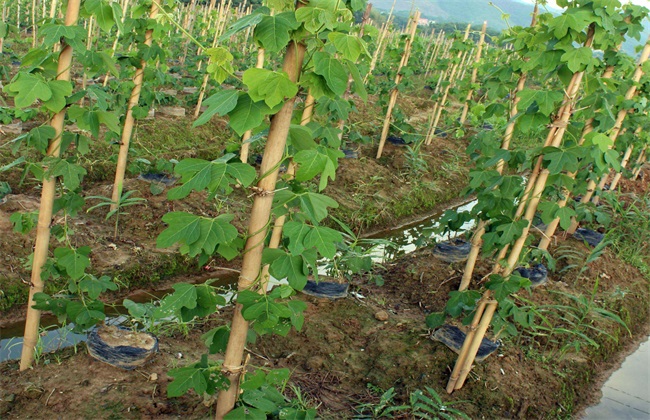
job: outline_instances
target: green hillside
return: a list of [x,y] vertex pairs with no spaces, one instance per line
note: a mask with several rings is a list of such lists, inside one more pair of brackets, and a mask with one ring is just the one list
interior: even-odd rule
[[[532,4],[517,0],[397,0],[395,10],[400,15],[406,14],[414,7],[420,10],[423,17],[438,22],[453,22],[479,24],[487,20],[489,28],[498,31],[505,29],[507,25],[503,19],[501,10],[509,15],[508,21],[510,25],[529,25],[533,8]],[[630,39],[624,45],[623,50],[629,54],[636,55],[635,47],[643,44],[650,34],[650,22],[646,22],[646,29],[642,34],[640,40]],[[369,0],[376,9],[389,11],[394,0]],[[553,11],[558,9],[550,9]]]

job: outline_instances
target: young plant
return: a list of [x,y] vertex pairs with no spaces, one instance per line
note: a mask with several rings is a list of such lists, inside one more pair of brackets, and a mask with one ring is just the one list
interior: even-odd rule
[[101,207],[109,206],[110,208],[105,218],[107,220],[114,216],[115,218],[113,240],[117,240],[119,233],[119,216],[128,214],[123,209],[130,206],[137,205],[144,205],[147,201],[141,197],[131,197],[131,195],[137,191],[131,190],[122,194],[117,202],[114,202],[111,198],[102,196],[90,196],[86,199],[96,199],[101,201],[101,202],[89,208],[86,212],[89,212]]

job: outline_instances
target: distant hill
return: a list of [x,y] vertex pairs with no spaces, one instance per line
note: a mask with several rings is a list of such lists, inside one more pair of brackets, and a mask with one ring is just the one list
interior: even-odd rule
[[[397,0],[395,7],[396,12],[408,12],[414,7],[420,10],[422,17],[439,22],[451,22],[479,24],[487,20],[489,28],[499,31],[507,28],[507,24],[502,18],[501,10],[509,15],[508,21],[512,25],[526,26],[530,24],[533,5],[525,0]],[[635,47],[643,44],[650,34],[650,22],[646,21],[646,28],[639,41],[631,39],[624,44],[624,51],[631,55],[636,56]],[[368,0],[376,9],[389,11],[394,0]],[[552,13],[560,9],[551,8]]]
[[[491,0],[496,7],[490,5],[490,0],[398,0],[395,7],[395,11],[410,11],[413,5],[420,10],[422,17],[439,22],[461,22],[479,24],[487,19],[489,28],[500,30],[505,29],[507,26],[500,12],[497,7],[510,15],[509,21],[511,25],[529,25],[533,6],[516,0]],[[394,0],[369,0],[375,8],[383,10],[390,10]]]

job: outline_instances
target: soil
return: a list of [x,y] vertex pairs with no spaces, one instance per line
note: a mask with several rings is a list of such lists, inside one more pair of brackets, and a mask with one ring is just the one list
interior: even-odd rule
[[[559,236],[549,251],[557,257],[568,248],[585,258],[581,261],[563,259],[549,276],[549,282],[531,292],[521,291],[518,296],[537,305],[571,305],[570,295],[583,296],[593,305],[616,313],[626,322],[629,332],[617,324],[592,315],[587,316],[582,331],[598,344],[598,348],[583,343],[578,350],[559,351],[562,347],[575,342],[576,336],[557,333],[550,336],[525,333],[512,337],[502,336],[502,346],[484,361],[475,365],[464,387],[449,396],[443,391],[457,356],[453,351],[433,339],[423,320],[428,313],[442,310],[450,292],[458,287],[463,263],[448,264],[433,258],[430,249],[422,249],[393,261],[374,273],[382,276],[385,284],[379,287],[364,276],[352,279],[350,297],[333,301],[301,296],[308,304],[304,329],[285,336],[262,337],[247,349],[251,356],[249,367],[288,368],[292,371],[291,382],[299,388],[303,399],[317,407],[322,418],[350,418],[362,412],[365,406],[378,403],[383,391],[394,387],[396,394],[393,405],[407,403],[411,391],[431,387],[447,402],[474,418],[568,418],[597,401],[600,387],[608,374],[648,335],[650,316],[648,279],[636,268],[625,263],[608,247],[596,261],[584,263],[591,249],[577,240]],[[227,308],[183,334],[160,337],[160,352],[150,364],[130,373],[92,360],[82,346],[42,357],[38,365],[20,374],[14,361],[0,365],[0,412],[4,418],[66,417],[71,418],[207,418],[213,415],[214,407],[192,392],[180,398],[167,398],[168,369],[196,362],[203,352],[199,337],[203,332],[229,321],[232,309]],[[491,261],[481,260],[477,267],[474,285],[490,270]],[[555,327],[569,327],[559,318],[555,318]]]
[[[68,219],[57,213],[51,225],[71,228],[70,240],[74,247],[91,246],[91,271],[96,274],[116,276],[121,286],[120,292],[107,295],[107,300],[118,300],[131,291],[139,288],[154,289],[165,288],[165,280],[174,276],[204,272],[206,267],[198,267],[196,261],[179,255],[176,248],[158,249],[154,239],[166,228],[161,216],[171,211],[185,211],[213,218],[225,211],[236,215],[232,223],[243,233],[252,199],[248,190],[236,189],[232,195],[208,202],[206,193],[194,192],[183,200],[171,201],[166,199],[166,190],[156,194],[151,189],[151,184],[138,178],[137,167],[132,168],[124,183],[124,191],[136,191],[133,196],[145,199],[144,203],[126,207],[118,222],[118,237],[115,236],[115,217],[106,220],[108,209],[104,207],[88,212],[90,207],[100,202],[96,197],[111,196],[114,166],[110,159],[115,152],[107,144],[98,142],[94,160],[82,163],[89,173],[84,177],[81,189],[87,201],[82,211]],[[421,155],[429,170],[418,177],[409,169],[404,147],[387,145],[382,160],[375,160],[376,146],[356,144],[351,146],[358,150],[359,159],[341,159],[336,179],[329,184],[326,193],[339,202],[339,207],[330,213],[343,221],[357,234],[396,225],[406,219],[435,209],[455,198],[466,182],[465,140],[437,138],[432,145],[423,147]],[[3,250],[3,262],[0,266],[0,327],[24,316],[24,304],[28,297],[30,270],[25,266],[35,240],[35,229],[25,235],[13,231],[13,224],[9,219],[15,212],[33,212],[38,210],[40,195],[39,182],[28,177],[22,181],[23,172],[17,168],[4,173],[2,180],[10,184],[12,191],[0,206],[0,246]],[[233,141],[223,120],[216,119],[197,129],[191,129],[191,118],[162,118],[152,121],[139,121],[135,129],[132,158],[146,158],[150,161],[189,158],[213,159],[222,155],[227,144]],[[376,100],[358,104],[367,117],[356,115],[349,121],[366,135],[376,135],[373,120],[381,121],[380,110]],[[4,145],[14,137],[0,135],[0,166],[12,162],[15,158]],[[430,100],[404,97],[401,101],[412,110],[426,110]],[[216,258],[207,265],[214,267],[237,268],[240,262]],[[45,292],[51,294],[60,291],[65,285],[60,281],[47,281]],[[457,162],[451,170],[442,170],[452,156]],[[53,238],[51,250],[61,245]]]

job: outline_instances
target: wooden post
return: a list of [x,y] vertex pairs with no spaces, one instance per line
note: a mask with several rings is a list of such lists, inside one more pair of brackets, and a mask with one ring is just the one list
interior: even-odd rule
[[[39,339],[40,310],[32,308],[34,294],[44,291],[44,284],[41,278],[42,268],[47,259],[50,236],[50,224],[51,224],[56,182],[55,178],[50,177],[43,180],[37,226],[36,240],[32,263],[31,280],[20,366],[21,371],[30,368],[33,362],[35,349]],[[48,146],[47,155],[56,157],[60,156],[60,148],[64,124],[66,107],[51,118],[50,124],[54,129],[56,134]],[[70,81],[70,73],[73,51],[71,45],[63,44],[59,57],[57,71],[57,80]],[[80,0],[68,0],[64,24],[68,26],[75,26],[78,20],[80,4]]]
[[480,62],[481,58],[484,41],[487,28],[487,21],[484,21],[482,28],[478,45],[476,50],[476,54],[474,60],[474,67],[473,67],[470,81],[471,85],[470,89],[466,97],[461,114],[460,119],[460,124],[463,125],[466,119],[469,107],[469,102],[470,102],[474,92],[473,85],[476,83],[478,74],[478,66]]
[[[252,130],[247,130],[242,137],[242,144],[240,154],[240,160],[244,163],[246,163],[249,155],[250,144],[248,141],[252,135]],[[260,47],[258,50],[257,57],[256,68],[263,68],[264,64],[265,54],[265,49]]]
[[409,30],[409,38],[406,39],[404,50],[400,64],[398,66],[397,73],[395,79],[395,87],[391,91],[386,115],[384,121],[377,153],[376,158],[377,160],[381,157],[386,139],[388,135],[392,113],[394,107],[396,103],[398,92],[397,86],[401,81],[403,77],[401,73],[401,69],[408,64],[412,42],[413,42],[417,28],[420,15],[420,11],[416,11],[412,18]]
[[[625,169],[630,159],[632,153],[634,149],[634,145],[632,144],[627,148],[621,163],[621,170],[616,173],[610,185],[610,191],[614,191],[616,187],[621,178],[623,169]],[[641,130],[641,126],[637,128],[637,134]]]
[[[520,238],[515,241],[502,276],[506,277],[512,273],[519,258],[527,237],[530,225],[549,174],[548,169],[543,169],[532,182],[530,177],[528,184],[534,182],[534,187],[532,185],[530,198],[526,200],[524,217],[528,222]],[[447,391],[451,392],[455,389],[460,389],[473,363],[476,353],[470,350],[478,349],[495,311],[488,307],[482,315],[479,324],[482,328],[485,324],[485,329],[479,328],[476,334],[468,334],[462,348],[468,348],[467,355],[463,359],[459,356],[451,376],[455,373],[459,376],[452,384],[448,384]],[[581,71],[574,74],[566,90],[563,104],[558,115],[553,123],[546,141],[550,145],[557,147],[561,142],[567,127],[581,82],[585,71]],[[594,36],[595,27],[592,23],[588,30],[584,46],[591,48]],[[493,269],[493,274],[501,270],[500,262],[498,259]],[[489,289],[483,296],[483,300],[487,301],[490,297]],[[496,302],[493,309],[496,309]]]
[[638,177],[641,171],[643,165],[646,159],[646,155],[648,146],[648,144],[644,144],[644,145],[636,161],[635,168],[632,175],[632,180],[636,180]]
[[[632,79],[634,83],[628,90],[625,96],[625,100],[629,101],[636,95],[637,85],[644,73],[643,69],[643,65],[648,59],[650,55],[650,36],[645,45],[638,62]],[[614,145],[622,128],[622,124],[629,111],[625,109],[622,109],[618,112],[615,124],[611,131],[609,136],[612,142],[608,147],[610,150]],[[581,203],[586,203],[590,201],[596,189],[597,184],[592,180],[588,182],[587,191],[581,200]],[[571,225],[567,231],[569,234],[573,234],[577,230],[579,223],[575,217],[573,217]],[[606,183],[608,175],[604,174],[601,180],[602,186]]]
[[[248,230],[248,237],[243,254],[242,270],[239,278],[238,287],[240,291],[254,289],[256,282],[259,287],[262,254],[272,208],[273,195],[279,170],[279,164],[283,156],[296,97],[286,100],[280,111],[272,117],[260,173],[267,174],[257,184],[258,191],[262,192],[255,195]],[[228,390],[220,391],[217,399],[216,418],[220,420],[233,408],[239,394],[239,381],[244,368],[242,364],[244,348],[248,329],[248,323],[241,314],[242,306],[237,304],[234,311],[232,325],[222,370],[231,382]],[[291,42],[287,48],[283,68],[292,82],[297,83],[305,52],[305,45]]]
[[[431,143],[443,111],[445,107],[449,92],[451,88],[454,84],[456,75],[460,67],[460,63],[457,63],[452,66],[448,81],[449,83],[445,88],[442,98],[437,102],[438,105],[436,109],[433,117],[431,126],[429,127],[428,134],[425,140],[425,144],[429,145]],[[468,24],[464,36],[463,41],[466,41],[468,39],[471,26],[472,25]],[[456,57],[460,59],[462,56],[462,52],[459,52]]]
[[[136,69],[134,77],[134,86],[131,92],[128,104],[122,132],[114,182],[110,210],[113,211],[117,209],[122,196],[124,176],[126,169],[129,146],[134,124],[133,110],[138,104],[142,87],[146,65],[146,61],[143,59],[140,64],[140,68]],[[144,44],[149,47],[152,45],[153,29],[146,30]],[[158,2],[152,2],[149,19],[155,19],[158,13]]]

